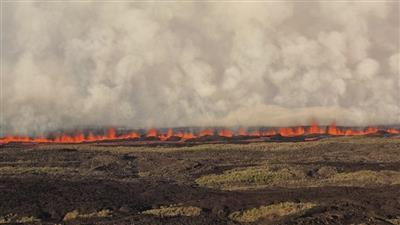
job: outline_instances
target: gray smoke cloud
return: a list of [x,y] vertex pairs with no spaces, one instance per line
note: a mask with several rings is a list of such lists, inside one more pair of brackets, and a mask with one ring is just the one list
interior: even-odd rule
[[69,2],[4,2],[2,12],[2,56],[1,135],[41,133],[54,130],[93,126],[122,126],[134,128],[188,126],[222,126],[287,125],[308,124],[312,118],[326,124],[334,120],[339,124],[356,125],[400,123],[399,34],[399,3],[395,1],[333,1],[297,2],[267,2],[148,2]]

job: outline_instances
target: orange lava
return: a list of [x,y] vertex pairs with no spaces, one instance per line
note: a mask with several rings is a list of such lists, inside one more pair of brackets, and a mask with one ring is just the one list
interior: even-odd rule
[[325,130],[319,127],[318,123],[316,121],[312,121],[312,123],[307,132],[309,134],[324,134],[325,132]]
[[209,129],[204,130],[200,131],[199,135],[200,137],[205,136],[212,136],[214,134],[213,130]]
[[399,134],[400,132],[400,130],[397,130],[393,128],[390,128],[386,130],[388,133],[393,134]]
[[233,136],[233,132],[232,131],[227,129],[222,129],[224,130],[220,130],[218,133],[219,136],[224,137],[231,137]]
[[151,129],[148,131],[146,136],[149,137],[157,137],[157,130],[153,128],[154,129]]
[[238,133],[239,136],[247,136],[248,135],[245,129],[243,128],[239,128]]
[[[305,134],[305,131],[303,127],[290,128],[290,127],[288,128],[279,128],[279,134],[282,136],[287,137],[300,136]],[[316,128],[314,128],[310,127],[310,131],[311,129],[315,129],[316,131]],[[309,134],[313,134],[313,132],[309,132]]]
[[96,135],[92,132],[88,132],[86,135],[82,132],[78,131],[74,135],[68,134],[62,134],[52,138],[40,136],[36,137],[20,136],[6,136],[0,138],[0,144],[10,143],[10,142],[33,143],[77,143],[116,140],[138,139],[142,137],[147,137],[156,138],[161,141],[165,141],[172,137],[176,137],[183,141],[190,139],[194,139],[205,136],[212,136],[216,135],[222,137],[231,138],[235,136],[264,137],[279,135],[286,137],[292,137],[305,135],[322,134],[334,136],[356,136],[372,134],[380,132],[385,132],[388,134],[400,134],[400,130],[395,128],[379,129],[376,127],[368,127],[365,129],[338,128],[335,123],[333,123],[325,128],[318,125],[317,121],[313,121],[310,127],[305,127],[301,126],[295,127],[284,127],[266,130],[257,130],[247,131],[243,128],[239,128],[236,132],[228,129],[222,129],[215,133],[213,129],[203,129],[197,133],[180,131],[176,132],[172,129],[168,129],[167,132],[161,133],[154,128],[149,130],[144,134],[141,134],[137,132],[126,132],[121,134],[117,134],[116,129],[112,128],[108,129],[103,135]]

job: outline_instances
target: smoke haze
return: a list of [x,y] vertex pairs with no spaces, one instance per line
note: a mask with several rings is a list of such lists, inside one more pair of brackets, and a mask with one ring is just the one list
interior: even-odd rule
[[134,128],[190,126],[218,126],[291,125],[308,124],[312,118],[326,124],[334,120],[340,125],[400,124],[399,33],[399,3],[395,1],[356,2],[351,1],[275,2],[193,2],[174,3],[70,2],[2,3],[2,39],[1,134],[28,134],[80,127],[101,126],[121,126]]

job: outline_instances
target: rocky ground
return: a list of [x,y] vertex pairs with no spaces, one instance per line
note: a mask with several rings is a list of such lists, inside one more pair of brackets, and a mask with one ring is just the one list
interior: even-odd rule
[[41,224],[138,224],[142,225],[169,224],[196,224],[200,225],[233,224],[400,224],[400,137],[339,137],[306,142],[268,142],[233,144],[225,143],[211,144],[131,146],[127,143],[55,144],[8,144],[0,146],[0,223]]

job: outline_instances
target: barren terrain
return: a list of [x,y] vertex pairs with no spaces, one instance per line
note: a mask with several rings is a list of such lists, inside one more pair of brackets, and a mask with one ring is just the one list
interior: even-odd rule
[[131,146],[127,143],[118,142],[81,144],[33,144],[11,143],[0,146],[0,224],[14,223],[27,224],[137,224],[144,225],[169,224],[173,225],[184,224],[212,225],[225,224],[400,224],[400,137],[347,137],[329,138],[307,142],[267,142],[231,144],[227,143],[208,144]]

